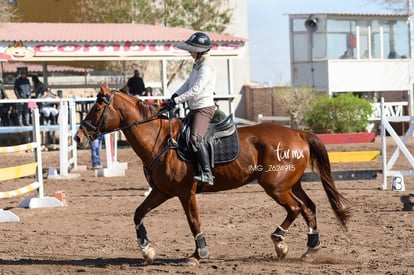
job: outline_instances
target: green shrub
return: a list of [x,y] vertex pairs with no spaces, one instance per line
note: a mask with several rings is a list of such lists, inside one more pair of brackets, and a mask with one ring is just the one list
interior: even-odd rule
[[330,97],[327,95],[322,95],[314,101],[309,111],[305,115],[304,119],[306,124],[310,130],[316,133],[341,133],[366,132],[367,125],[370,123],[368,119],[373,111],[370,102],[366,99],[358,97],[349,92],[335,97]]

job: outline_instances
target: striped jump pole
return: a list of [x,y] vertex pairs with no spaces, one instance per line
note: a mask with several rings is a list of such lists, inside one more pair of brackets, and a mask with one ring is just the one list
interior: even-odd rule
[[[38,109],[36,108],[32,110],[33,134],[33,142],[16,146],[0,147],[0,154],[10,153],[33,150],[35,151],[34,162],[13,167],[0,168],[0,182],[3,181],[25,177],[34,175],[36,180],[32,183],[23,187],[10,191],[0,192],[0,199],[16,197],[37,190],[37,197],[30,198],[30,197],[24,199],[19,205],[19,207],[26,208],[60,207],[64,204],[59,200],[53,197],[44,197],[43,178],[42,168],[41,147],[39,113]],[[16,222],[20,221],[20,218],[10,211],[6,210],[0,209],[0,222]]]

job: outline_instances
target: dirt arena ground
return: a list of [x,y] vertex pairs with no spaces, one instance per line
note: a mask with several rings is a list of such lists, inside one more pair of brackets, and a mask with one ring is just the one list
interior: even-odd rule
[[[342,232],[334,217],[321,184],[317,182],[307,182],[302,185],[317,205],[318,224],[321,236],[322,248],[312,263],[298,260],[306,248],[306,226],[302,217],[298,218],[290,229],[287,238],[290,250],[286,260],[277,261],[270,235],[285,216],[284,209],[272,201],[257,184],[251,184],[235,190],[211,194],[199,194],[198,199],[202,221],[202,229],[205,234],[210,254],[209,258],[201,261],[199,266],[185,266],[185,257],[193,252],[194,242],[178,199],[174,198],[149,213],[145,220],[149,238],[155,247],[157,255],[153,265],[145,266],[137,246],[133,220],[134,210],[143,199],[147,187],[140,160],[135,156],[130,148],[120,148],[118,152],[119,161],[128,163],[127,176],[109,178],[95,177],[92,170],[71,172],[80,175],[74,179],[45,179],[45,195],[52,196],[55,191],[65,190],[68,206],[60,208],[24,209],[16,207],[25,196],[0,200],[0,208],[9,209],[21,218],[19,223],[1,223],[0,252],[0,274],[195,274],[414,274],[414,178],[405,176],[406,191],[401,192],[377,190],[383,180],[380,173],[376,179],[366,180],[337,181],[337,188],[352,202],[353,212],[347,233]],[[1,167],[21,164],[32,160],[33,152],[2,155]],[[381,169],[381,156],[376,161],[368,163],[333,164],[333,170]],[[368,144],[328,146],[331,151],[380,150],[381,144],[378,137],[376,142]],[[58,166],[59,160],[58,150],[42,153],[44,168]],[[0,191],[11,190],[30,183],[33,179],[22,179],[16,182],[10,181],[0,183]],[[90,165],[90,150],[79,150],[78,155],[78,165]],[[397,163],[403,169],[411,168],[403,155]],[[395,146],[389,144],[387,153],[391,154]],[[414,142],[409,142],[410,151],[414,152]]]

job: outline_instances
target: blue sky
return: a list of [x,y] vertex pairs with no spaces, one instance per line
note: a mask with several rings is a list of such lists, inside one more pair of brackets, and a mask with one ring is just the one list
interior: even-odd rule
[[289,49],[288,14],[297,13],[322,13],[326,12],[365,13],[392,13],[386,10],[374,0],[247,0],[248,4],[248,33],[250,57],[250,80],[264,84],[267,83],[271,85],[284,85],[290,83],[290,56]]

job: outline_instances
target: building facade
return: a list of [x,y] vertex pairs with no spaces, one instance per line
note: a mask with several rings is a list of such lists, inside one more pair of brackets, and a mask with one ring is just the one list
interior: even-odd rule
[[329,13],[325,14],[290,14],[289,18],[292,85],[306,85],[314,87],[317,91],[330,93],[353,92],[371,94],[372,98],[379,100],[380,96],[386,94],[390,97],[405,99],[410,103],[410,111],[412,115],[413,89],[413,77],[411,37],[411,17],[406,14],[350,14]]

